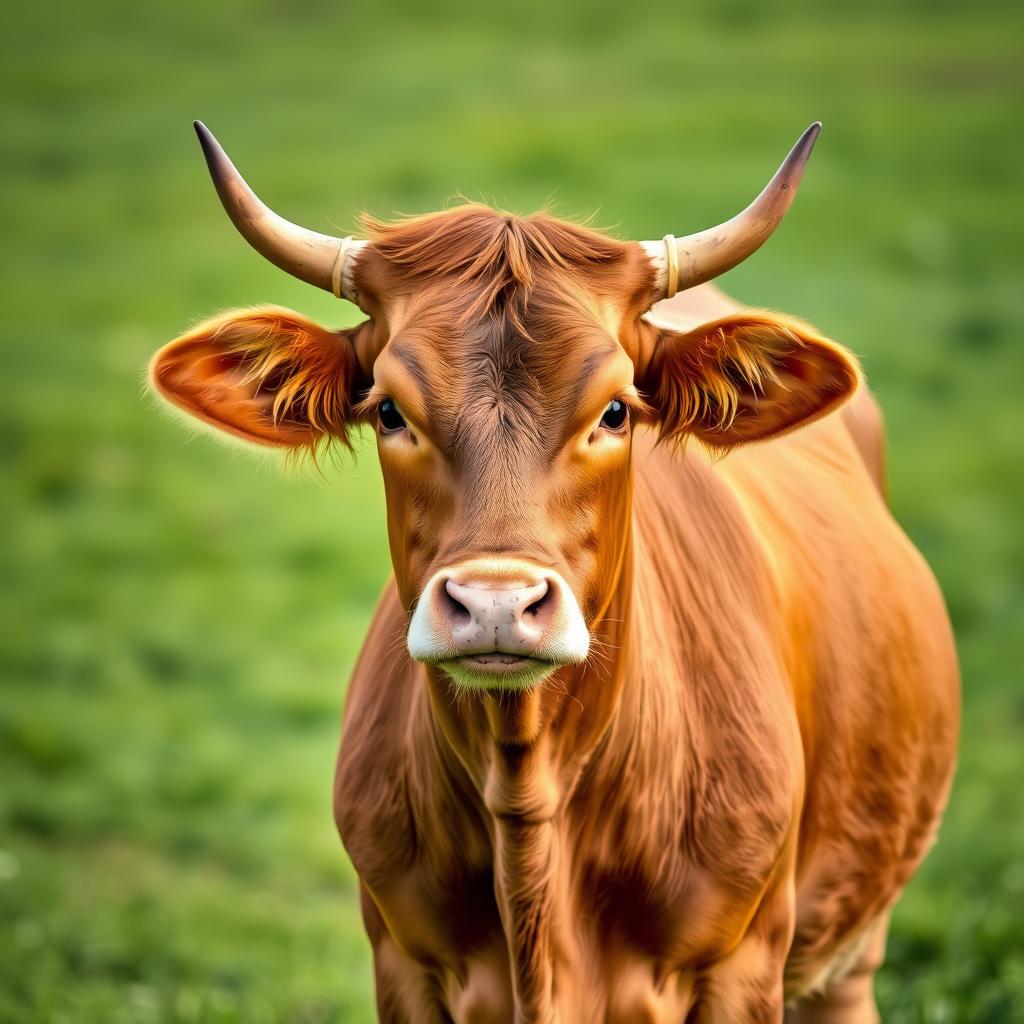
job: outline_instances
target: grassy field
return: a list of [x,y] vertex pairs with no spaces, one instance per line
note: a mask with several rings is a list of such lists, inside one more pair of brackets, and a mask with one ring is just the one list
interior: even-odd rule
[[4,396],[0,411],[5,537],[0,554],[0,1021],[360,1022],[373,1019],[369,956],[358,915],[354,878],[330,824],[330,782],[345,680],[388,567],[382,497],[372,448],[318,477],[251,460],[185,432],[142,393],[142,368],[152,352],[196,319],[221,308],[267,301],[292,306],[327,323],[355,323],[357,311],[282,275],[249,251],[228,225],[208,181],[189,122],[199,116],[216,131],[257,189],[285,215],[323,230],[351,227],[360,208],[382,215],[435,209],[459,192],[526,212],[547,202],[636,238],[687,231],[724,218],[755,192],[811,119],[826,123],[797,206],[770,246],[724,281],[736,296],[803,316],[858,351],[889,416],[893,507],[942,579],[956,625],[965,679],[963,750],[957,786],[938,845],[899,906],[879,994],[887,1022],[1005,1022],[1024,1019],[1024,564],[1022,203],[1022,9],[946,3],[834,5],[720,0],[683,6],[521,3],[506,11],[469,4],[228,3],[63,3],[8,8],[0,35],[0,115]]

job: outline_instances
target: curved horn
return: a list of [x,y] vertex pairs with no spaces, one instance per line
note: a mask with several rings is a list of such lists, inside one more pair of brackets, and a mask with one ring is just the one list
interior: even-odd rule
[[668,234],[662,241],[641,243],[657,270],[657,284],[663,298],[669,298],[677,292],[713,279],[734,267],[751,255],[770,237],[791,205],[808,159],[821,127],[821,122],[815,122],[804,132],[767,186],[747,208],[731,219],[717,226],[677,239]]
[[318,233],[289,222],[275,213],[260,200],[246,183],[211,132],[198,120],[194,124],[214,184],[226,212],[242,236],[265,258],[292,276],[355,302],[352,266],[356,252],[366,243],[349,237],[339,238]]

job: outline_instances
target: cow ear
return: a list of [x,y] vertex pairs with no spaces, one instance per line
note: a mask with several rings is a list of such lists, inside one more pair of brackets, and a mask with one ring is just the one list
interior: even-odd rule
[[717,320],[684,334],[656,327],[658,334],[645,388],[660,423],[662,437],[681,440],[692,433],[713,447],[724,449],[748,442],[771,438],[817,419],[843,403],[858,387],[861,372],[854,357],[807,325],[766,312],[754,311]]
[[329,331],[287,309],[260,308],[222,315],[204,323],[162,348],[150,365],[150,382],[161,396],[193,417],[235,436],[260,445],[315,452],[323,443],[335,438],[348,446],[359,368],[350,331]]

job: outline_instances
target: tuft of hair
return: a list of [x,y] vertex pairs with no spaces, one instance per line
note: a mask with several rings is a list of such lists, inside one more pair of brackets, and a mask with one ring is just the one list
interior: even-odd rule
[[[767,313],[749,312],[668,340],[672,357],[660,359],[654,404],[661,410],[660,439],[683,443],[690,433],[696,433],[722,450],[731,447],[726,438],[751,398],[765,398],[770,392],[787,391],[794,408],[794,427],[836,406],[859,382],[859,370],[840,347],[817,334],[810,326]],[[821,389],[835,393],[832,401],[816,402],[809,390],[805,400],[793,385],[800,380],[792,369],[804,354],[823,349],[836,354],[836,376],[821,381]]]
[[244,383],[273,396],[271,411],[275,425],[290,424],[308,427],[309,440],[293,449],[298,452],[305,451],[315,463],[323,448],[335,440],[351,451],[352,412],[350,399],[358,367],[353,347],[337,333],[323,330],[287,311],[271,308],[250,311],[241,323],[236,319],[225,321],[216,328],[212,339],[238,358]]
[[615,264],[628,253],[630,244],[544,212],[522,217],[477,203],[467,203],[439,212],[385,222],[364,214],[362,220],[365,231],[380,255],[416,279],[446,278],[468,298],[458,317],[463,325],[489,314],[508,320],[523,333],[523,310],[535,288],[557,275],[585,275],[598,267]]

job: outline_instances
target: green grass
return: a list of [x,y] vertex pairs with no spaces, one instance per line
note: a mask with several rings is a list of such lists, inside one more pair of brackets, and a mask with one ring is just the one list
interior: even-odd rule
[[1024,587],[1021,237],[1022,94],[1020,9],[946,3],[834,5],[710,0],[692,6],[522,3],[506,11],[470,4],[241,3],[140,5],[106,1],[12,7],[0,35],[0,111],[4,399],[0,406],[0,450],[4,455],[0,731],[0,1019],[14,1021],[370,1021],[371,973],[351,871],[331,828],[330,785],[344,682],[388,568],[382,496],[372,449],[318,477],[284,472],[188,434],[141,393],[142,366],[156,347],[217,308],[261,302],[288,304],[327,323],[354,323],[357,311],[285,277],[253,255],[230,228],[209,185],[189,121],[202,116],[269,202],[311,228],[351,227],[356,212],[428,211],[460,192],[527,212],[548,202],[637,238],[686,231],[724,218],[758,189],[805,125],[820,117],[826,124],[796,208],[769,247],[726,279],[734,295],[809,318],[860,353],[889,417],[894,509],[941,577],[955,621],[965,677],[963,755],[952,804],[937,847],[900,904],[878,992],[888,1022],[1010,1021],[1024,1016],[1024,690]]

